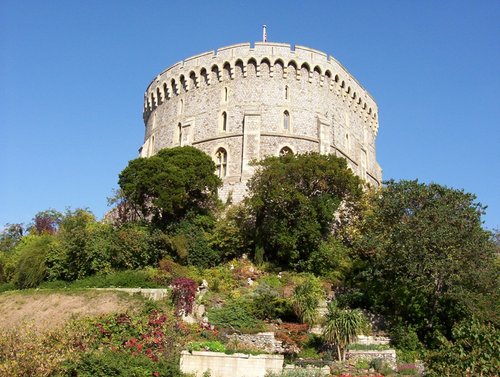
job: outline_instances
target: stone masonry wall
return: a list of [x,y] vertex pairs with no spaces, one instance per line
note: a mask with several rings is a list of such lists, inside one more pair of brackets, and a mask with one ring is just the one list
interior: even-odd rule
[[282,345],[282,341],[276,340],[273,332],[263,332],[265,333],[249,334],[236,334],[228,335],[227,337],[229,341],[236,345],[237,348],[242,348],[249,347],[249,348],[261,350],[267,353],[283,353],[284,349]]
[[205,372],[209,371],[211,377],[263,377],[268,372],[281,373],[284,359],[283,355],[255,355],[239,354],[229,355],[222,353],[212,352],[194,351],[191,353],[187,351],[181,351],[180,368],[183,373],[193,374],[197,377],[202,377]]
[[[225,184],[220,193],[224,199],[231,191],[234,201],[240,201],[246,191],[246,182],[253,172],[248,162],[270,155],[278,155],[286,149],[296,153],[311,151],[334,154],[346,158],[351,169],[374,186],[381,185],[382,171],[376,160],[375,140],[378,130],[377,105],[368,92],[333,57],[306,47],[275,43],[256,43],[253,47],[249,44],[234,45],[191,57],[170,67],[153,80],[146,91],[144,106],[145,136],[140,156],[150,156],[162,148],[183,145],[192,145],[212,156],[217,163],[226,165],[226,173],[220,172]],[[217,151],[225,152],[225,162],[218,161]]]

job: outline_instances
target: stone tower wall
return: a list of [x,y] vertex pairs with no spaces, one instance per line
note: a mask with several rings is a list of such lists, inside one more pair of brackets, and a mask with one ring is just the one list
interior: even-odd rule
[[256,43],[253,47],[248,43],[225,47],[189,58],[170,67],[157,76],[146,89],[144,105],[145,137],[140,152],[141,156],[150,156],[160,149],[182,145],[192,145],[212,156],[219,165],[225,165],[217,151],[226,153],[227,163],[225,176],[223,169],[219,171],[225,183],[220,193],[223,199],[231,193],[234,201],[241,200],[246,190],[246,182],[253,172],[249,162],[270,155],[277,155],[287,150],[297,154],[311,151],[330,153],[346,158],[352,170],[374,186],[380,186],[382,171],[376,160],[375,140],[378,129],[377,105],[371,96],[347,71],[338,61],[322,52],[305,47],[274,43]]

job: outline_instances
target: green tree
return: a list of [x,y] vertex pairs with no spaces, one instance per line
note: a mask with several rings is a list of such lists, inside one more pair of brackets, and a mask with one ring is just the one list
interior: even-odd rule
[[148,158],[140,158],[130,161],[128,165],[119,175],[119,185],[124,196],[131,206],[145,219],[149,220],[158,225],[164,227],[183,218],[190,213],[206,213],[214,203],[217,197],[216,190],[223,183],[215,174],[215,165],[211,158],[203,152],[193,147],[186,146],[160,150],[156,155]]
[[242,205],[232,205],[219,215],[212,231],[208,234],[210,246],[217,251],[222,259],[227,260],[239,257],[244,254],[251,254],[253,247],[252,233],[248,230],[252,228],[246,208]]
[[4,283],[11,279],[14,270],[15,261],[13,261],[14,257],[14,252],[15,248],[23,237],[24,229],[23,224],[6,224],[0,233],[0,283]]
[[389,316],[396,322],[415,328],[421,339],[430,345],[440,332],[450,337],[453,324],[471,314],[497,321],[498,311],[498,284],[494,253],[489,233],[482,229],[480,220],[485,208],[475,201],[474,195],[435,184],[426,185],[415,181],[389,181],[379,195],[374,198],[374,208],[364,220],[357,243],[357,250],[359,254],[358,273],[355,280],[358,288],[364,293],[365,303],[373,310]]
[[53,209],[49,209],[44,211],[38,212],[33,219],[33,222],[29,229],[30,233],[41,234],[55,234],[57,231],[63,215],[58,211]]
[[335,302],[331,302],[328,306],[328,311],[325,322],[323,333],[323,337],[327,345],[336,347],[338,359],[340,361],[345,361],[346,352],[347,346],[355,341],[357,336],[361,334],[363,329],[366,327],[366,321],[362,312],[358,309],[340,309]]
[[329,237],[335,223],[335,214],[341,205],[349,207],[358,200],[362,193],[362,183],[347,166],[346,160],[332,155],[321,155],[317,153],[308,153],[301,155],[288,154],[278,157],[269,157],[258,163],[260,167],[249,183],[249,197],[246,202],[254,218],[255,224],[255,258],[258,263],[263,259],[300,270],[307,270],[309,260],[312,254],[319,249],[321,242]]
[[[96,272],[109,270],[109,259],[105,251],[104,247],[96,247],[99,243],[95,242],[97,233],[100,239],[108,240],[106,236],[102,235],[104,228],[110,229],[110,226],[98,223],[92,213],[83,209],[77,209],[73,211],[68,210],[65,214],[59,226],[59,230],[57,236],[57,242],[51,249],[47,257],[48,276],[49,280],[57,279],[74,280],[95,274]],[[100,245],[104,246],[108,243],[103,241]]]
[[0,233],[0,252],[8,252],[14,249],[14,248],[23,236],[24,232],[24,228],[22,224],[6,224]]

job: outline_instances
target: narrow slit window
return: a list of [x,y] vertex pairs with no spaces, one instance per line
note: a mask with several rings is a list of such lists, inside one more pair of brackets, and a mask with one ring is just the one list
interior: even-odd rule
[[180,122],[178,125],[178,144],[181,145],[182,145],[182,126]]
[[227,114],[228,113],[224,112],[222,114],[222,118],[221,122],[222,120],[221,127],[222,131],[227,131]]
[[289,130],[290,128],[290,116],[288,111],[285,111],[283,114],[283,129],[285,130]]

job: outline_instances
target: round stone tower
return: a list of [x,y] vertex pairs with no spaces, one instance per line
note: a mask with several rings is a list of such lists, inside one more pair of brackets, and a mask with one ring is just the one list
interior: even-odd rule
[[175,64],[161,73],[151,82],[146,91],[144,105],[145,138],[139,156],[148,157],[163,148],[191,145],[211,155],[217,166],[217,173],[224,182],[220,195],[223,199],[230,195],[236,203],[245,195],[247,181],[254,172],[250,162],[267,156],[288,153],[304,153],[310,151],[333,154],[345,158],[353,171],[373,186],[380,186],[382,173],[376,158],[375,140],[378,129],[377,105],[371,96],[338,61],[324,53],[310,48],[285,44],[264,42],[251,45],[247,43],[230,46],[191,57]]

